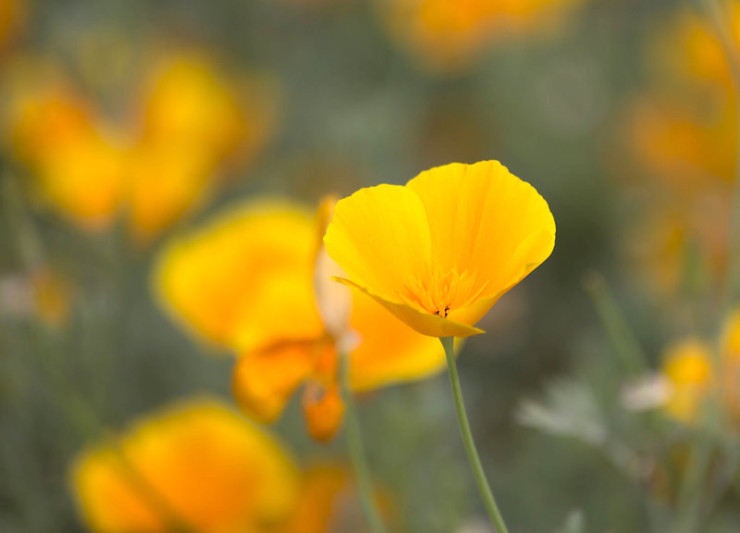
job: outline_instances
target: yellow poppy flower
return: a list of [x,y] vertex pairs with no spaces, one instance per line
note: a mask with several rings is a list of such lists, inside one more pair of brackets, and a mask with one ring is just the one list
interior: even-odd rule
[[71,473],[72,486],[81,515],[91,530],[108,533],[119,532],[169,532],[181,527],[206,533],[267,533],[290,518],[297,503],[300,485],[299,473],[278,443],[267,434],[216,400],[200,399],[173,406],[142,419],[118,438],[89,448],[75,460]]
[[[275,420],[297,388],[304,384],[303,405],[311,434],[324,441],[334,435],[342,419],[343,409],[337,382],[338,350],[350,349],[350,377],[354,390],[365,390],[400,381],[418,379],[440,369],[445,362],[439,342],[418,334],[359,291],[352,292],[348,323],[357,338],[351,347],[343,332],[325,323],[319,310],[314,283],[318,235],[321,225],[306,208],[290,202],[265,200],[246,204],[220,216],[197,232],[174,241],[162,255],[155,273],[155,289],[161,302],[173,318],[199,337],[240,354],[234,373],[234,392],[241,405],[249,412],[264,421]],[[345,304],[333,298],[322,298],[322,307]]]
[[554,246],[555,224],[547,204],[532,186],[514,176],[498,162],[490,161],[467,165],[456,163],[424,171],[405,186],[385,185],[362,189],[338,203],[324,240],[328,253],[348,275],[338,280],[360,290],[374,299],[418,332],[432,337],[463,337],[483,332],[474,326],[500,297],[525,277],[549,256]]

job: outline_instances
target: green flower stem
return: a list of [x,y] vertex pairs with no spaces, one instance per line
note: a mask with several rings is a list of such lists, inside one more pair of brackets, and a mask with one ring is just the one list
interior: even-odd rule
[[445,337],[440,339],[445,351],[453,396],[462,439],[477,486],[485,506],[497,533],[509,533],[491,490],[484,472],[477,450],[470,427],[466,411],[456,364],[454,349],[454,337]]
[[345,406],[346,439],[355,474],[359,498],[371,530],[374,533],[385,533],[386,531],[374,498],[365,449],[363,442],[352,390],[350,384],[350,369],[348,353],[341,353],[340,358],[340,379],[343,399]]
[[649,371],[650,367],[648,359],[615,301],[604,278],[599,274],[593,274],[585,281],[585,286],[592,300],[598,316],[606,332],[611,346],[625,373],[629,375],[641,375]]

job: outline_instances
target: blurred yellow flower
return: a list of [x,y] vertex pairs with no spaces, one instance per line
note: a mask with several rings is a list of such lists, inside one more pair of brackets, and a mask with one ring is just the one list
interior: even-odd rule
[[211,189],[215,179],[227,165],[243,165],[251,160],[271,135],[274,119],[274,97],[263,82],[228,77],[216,69],[214,62],[203,54],[181,52],[158,60],[142,90],[134,122],[116,129],[107,124],[91,105],[74,90],[55,66],[27,59],[10,69],[6,116],[7,135],[15,153],[33,172],[40,195],[61,213],[88,230],[106,228],[122,210],[126,214],[133,236],[140,241],[150,240],[198,205]]
[[703,404],[711,393],[717,393],[717,399],[721,400],[728,413],[736,422],[740,421],[740,309],[735,309],[726,319],[720,341],[719,356],[716,356],[709,344],[695,338],[688,338],[675,343],[666,350],[661,371],[662,376],[666,378],[669,385],[669,392],[665,406],[666,411],[672,416],[684,422],[696,422],[702,413]]
[[17,156],[24,161],[38,178],[36,183],[39,194],[66,216],[85,228],[94,229],[106,226],[114,217],[119,205],[125,171],[125,154],[118,135],[104,124],[85,101],[61,80],[53,76],[47,81],[19,82],[10,98],[5,121],[9,128],[9,139]]
[[711,348],[698,339],[688,339],[677,343],[668,348],[664,357],[662,372],[670,384],[670,392],[665,407],[668,413],[678,419],[686,422],[694,420],[701,411],[701,403],[711,382],[714,373]]
[[455,163],[423,172],[403,186],[385,185],[362,189],[338,203],[324,240],[328,253],[346,273],[347,277],[337,279],[366,293],[420,333],[435,337],[463,337],[483,332],[473,326],[504,294],[544,261],[554,249],[555,224],[547,204],[532,186],[516,177],[495,160],[468,165]]
[[[201,338],[240,354],[234,373],[234,394],[246,410],[263,421],[275,420],[299,386],[304,384],[303,405],[310,433],[322,441],[334,435],[342,419],[343,409],[337,381],[338,350],[350,350],[351,383],[355,390],[366,390],[394,382],[417,379],[441,368],[445,362],[440,343],[416,333],[362,293],[352,292],[349,325],[357,338],[353,344],[347,335],[322,320],[314,284],[320,229],[327,219],[324,209],[317,222],[307,209],[288,201],[262,200],[240,206],[222,215],[193,234],[175,240],[161,256],[155,275],[155,289],[163,305],[174,319]],[[334,298],[322,299],[322,307],[345,304]]]
[[122,435],[85,450],[75,461],[71,473],[72,486],[81,515],[92,530],[102,532],[167,532],[184,528],[205,533],[270,532],[290,518],[297,503],[300,485],[299,473],[279,444],[268,435],[216,400],[200,399],[170,407],[140,420]]
[[464,71],[490,44],[523,34],[542,33],[560,25],[570,10],[583,0],[379,0],[382,15],[392,35],[415,54],[430,68],[448,72]]

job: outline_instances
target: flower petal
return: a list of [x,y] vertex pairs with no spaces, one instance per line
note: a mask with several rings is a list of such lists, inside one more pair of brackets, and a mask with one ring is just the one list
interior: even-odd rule
[[261,349],[286,338],[295,339],[320,337],[323,331],[314,300],[311,280],[314,260],[314,228],[309,211],[287,201],[262,200],[241,205],[216,219],[198,231],[174,241],[159,258],[154,280],[159,299],[171,315],[190,330],[221,346],[234,349]]
[[433,337],[465,337],[485,332],[483,330],[442,317],[421,311],[407,305],[395,302],[373,293],[368,289],[348,279],[342,278],[332,278],[337,281],[358,289],[374,299],[401,320],[421,334]]
[[373,287],[374,292],[390,300],[396,300],[411,278],[425,269],[429,259],[430,248],[428,224],[424,207],[417,196],[407,188],[393,185],[380,185],[376,187],[362,189],[337,203],[332,221],[324,238],[327,252],[344,270],[349,278],[362,286]]
[[242,355],[236,363],[233,378],[233,392],[238,403],[245,411],[260,421],[266,423],[274,421],[282,412],[288,400],[300,384],[313,373],[312,348],[313,342],[284,342],[258,352]]
[[279,522],[287,517],[295,505],[299,487],[299,474],[280,444],[258,427],[218,401],[203,399],[182,404],[141,420],[114,445],[107,441],[84,452],[74,463],[71,480],[82,513],[92,531],[126,531],[149,532],[170,531],[179,526],[198,531],[255,531],[261,524]]
[[500,295],[517,283],[550,255],[554,246],[555,224],[547,203],[532,186],[513,175],[497,161],[485,161],[470,165],[455,163],[424,171],[406,185],[418,195],[424,205],[430,229],[432,263],[445,271],[468,272],[477,276],[477,283],[474,288],[482,291],[479,296],[490,297]]
[[350,353],[351,367],[351,381],[354,391],[367,390],[393,383],[421,379],[444,368],[445,360],[443,348],[438,339],[421,334],[399,319],[366,293],[359,290],[352,290],[353,301],[350,325],[358,337],[359,345]]

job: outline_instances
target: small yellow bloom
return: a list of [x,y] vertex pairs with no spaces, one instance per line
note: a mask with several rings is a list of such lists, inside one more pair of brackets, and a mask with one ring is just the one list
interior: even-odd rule
[[71,472],[72,487],[82,516],[94,532],[169,532],[181,527],[205,533],[266,533],[292,516],[299,493],[300,475],[280,445],[268,435],[217,401],[204,399],[191,401],[171,407],[140,420],[120,437],[89,448],[76,459]]
[[[351,383],[355,390],[367,390],[395,382],[417,379],[440,369],[445,364],[442,348],[435,340],[418,334],[359,291],[350,293],[351,309],[342,297],[321,292],[322,283],[315,284],[318,234],[324,218],[316,221],[309,210],[290,202],[266,200],[247,204],[221,216],[195,233],[177,240],[163,253],[155,275],[155,285],[160,300],[174,318],[199,337],[240,354],[234,373],[234,395],[246,410],[263,421],[275,420],[299,386],[304,385],[303,406],[311,435],[321,440],[329,439],[338,429],[344,412],[337,387],[338,351],[349,350]],[[319,299],[325,311],[334,304],[350,313],[348,319],[339,313],[325,324],[319,311]],[[347,320],[356,342],[351,343],[342,325]]]
[[418,332],[433,337],[463,337],[483,332],[473,326],[504,294],[544,261],[554,249],[555,224],[547,204],[532,186],[516,177],[495,160],[468,165],[456,163],[424,171],[405,186],[385,185],[362,189],[339,202],[324,240],[328,253],[348,274],[339,280],[366,293]]
[[667,349],[662,368],[662,374],[668,381],[671,391],[665,406],[668,413],[681,421],[693,423],[698,420],[704,403],[711,393],[715,392],[729,416],[736,422],[740,421],[740,309],[734,309],[725,320],[720,341],[719,356],[715,356],[708,344],[698,339],[690,338],[677,342]]
[[664,359],[663,374],[668,378],[671,388],[667,403],[665,407],[670,415],[682,421],[687,422],[693,421],[700,413],[702,402],[711,383],[714,375],[712,358],[712,353],[709,347],[701,341],[696,339],[688,339],[677,343],[667,349]]

